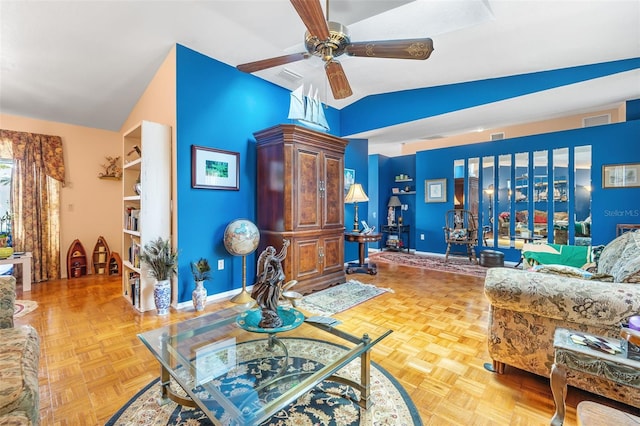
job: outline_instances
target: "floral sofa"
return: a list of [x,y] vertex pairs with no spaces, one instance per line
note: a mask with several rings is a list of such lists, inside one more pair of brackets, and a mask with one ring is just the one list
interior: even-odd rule
[[[492,268],[487,271],[485,282],[485,293],[490,302],[490,312],[488,330],[488,350],[493,362],[494,369],[502,374],[506,365],[525,370],[548,378],[554,358],[553,342],[555,329],[559,327],[610,337],[616,339],[620,337],[620,325],[629,317],[640,312],[640,231],[624,233],[602,249],[597,265],[597,273],[586,279],[588,273],[579,278],[568,269],[565,276],[512,268]],[[640,408],[640,389],[617,385],[606,380],[589,375],[569,372],[567,384]]]
[[39,337],[35,329],[29,325],[14,327],[13,320],[14,308],[16,295],[15,290],[15,278],[11,276],[0,276],[0,425],[39,425],[39,392],[38,373],[40,348]]

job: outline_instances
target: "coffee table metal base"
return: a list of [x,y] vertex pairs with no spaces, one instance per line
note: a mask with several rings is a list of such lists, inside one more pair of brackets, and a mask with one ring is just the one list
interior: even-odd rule
[[[369,409],[372,404],[370,397],[371,387],[370,379],[371,375],[371,351],[367,350],[360,355],[361,365],[360,378],[359,382],[354,381],[334,374],[324,379],[352,387],[360,393],[360,399],[354,402],[364,409]],[[165,366],[161,364],[160,380],[161,390],[161,396],[158,403],[163,406],[171,401],[183,406],[198,408],[197,404],[189,396],[183,396],[175,392],[171,387],[170,372]],[[286,347],[282,341],[274,334],[269,334],[267,344],[269,348],[274,348],[276,345],[282,349],[285,355],[285,359],[288,359],[288,352]],[[280,378],[287,368],[287,362],[284,362],[280,371],[272,381],[262,386],[267,386]],[[162,350],[168,354],[168,346],[165,339],[162,342]],[[362,342],[366,344],[370,343],[370,339],[366,333],[362,338]],[[316,380],[309,388],[309,390],[321,382]],[[346,361],[343,365],[347,364],[351,361]]]

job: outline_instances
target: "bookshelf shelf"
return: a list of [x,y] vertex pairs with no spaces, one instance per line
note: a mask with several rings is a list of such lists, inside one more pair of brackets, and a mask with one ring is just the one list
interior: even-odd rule
[[153,290],[155,282],[148,274],[146,265],[140,263],[140,251],[147,243],[160,237],[170,239],[171,141],[171,127],[147,121],[143,121],[123,135],[123,157],[125,161],[123,168],[122,191],[122,245],[123,249],[121,274],[122,278],[122,295],[131,302],[135,309],[143,312],[155,309]]

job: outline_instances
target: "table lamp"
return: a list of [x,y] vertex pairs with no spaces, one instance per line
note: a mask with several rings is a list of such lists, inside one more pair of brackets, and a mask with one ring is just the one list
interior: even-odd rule
[[351,185],[345,199],[345,203],[354,204],[354,221],[353,232],[360,232],[359,228],[358,211],[358,202],[365,202],[369,200],[361,185],[362,184],[355,183]]
[[393,208],[394,218],[394,223],[395,221],[395,213],[396,207],[401,207],[402,205],[401,201],[400,201],[399,197],[394,195],[390,197],[387,207],[391,207]]

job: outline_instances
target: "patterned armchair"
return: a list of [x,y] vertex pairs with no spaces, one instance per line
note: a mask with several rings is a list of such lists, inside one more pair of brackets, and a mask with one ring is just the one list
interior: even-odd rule
[[16,294],[15,289],[15,278],[11,276],[0,276],[0,424],[24,424],[39,425],[39,392],[38,373],[40,348],[39,337],[35,329],[29,325],[14,327],[13,317]]
[[[640,285],[634,283],[640,282],[640,232],[624,234],[607,245],[600,256],[595,277],[604,277],[615,282],[607,282],[596,279],[577,278],[567,270],[566,276],[509,268],[492,268],[487,271],[485,282],[485,293],[490,302],[488,349],[496,372],[503,373],[507,364],[548,378],[554,358],[553,342],[555,329],[559,327],[619,339],[621,324],[629,317],[640,312]],[[605,379],[581,373],[570,372],[567,384],[640,408],[640,389],[615,384]]]

